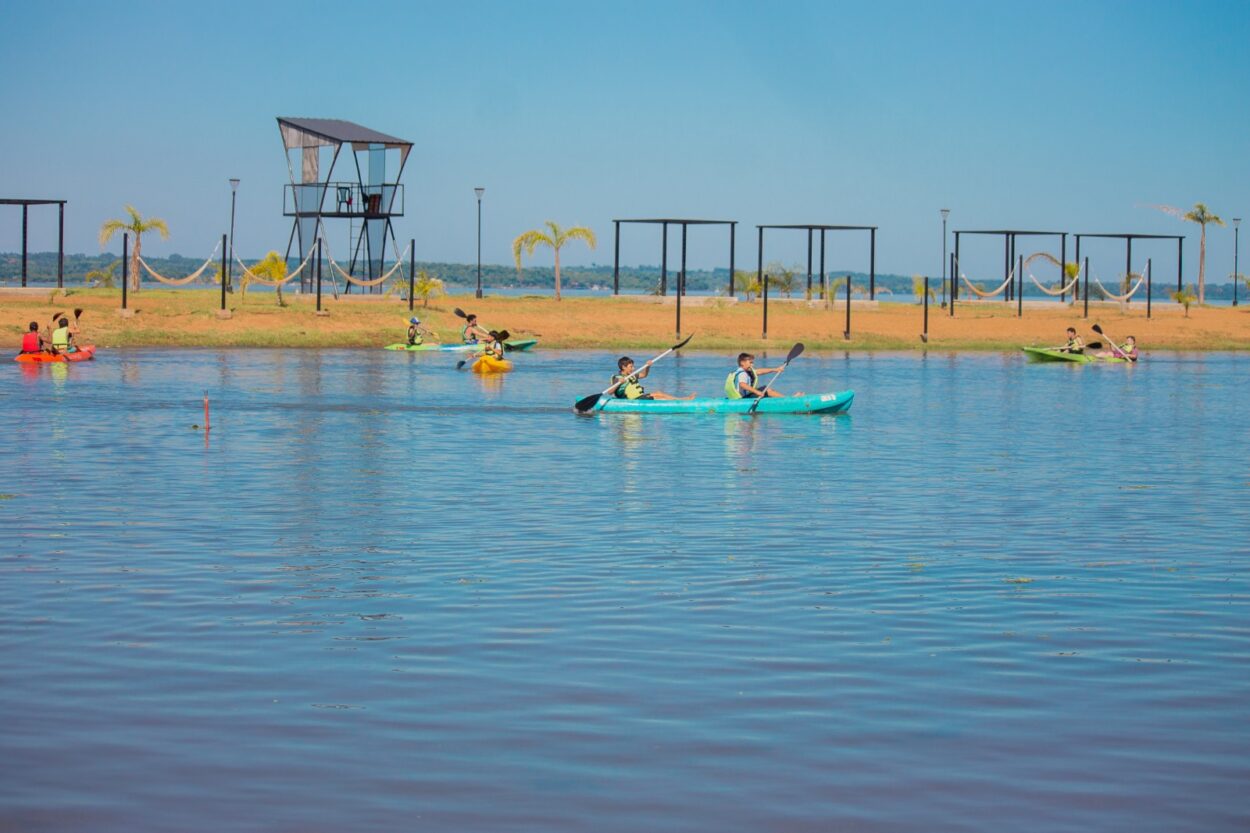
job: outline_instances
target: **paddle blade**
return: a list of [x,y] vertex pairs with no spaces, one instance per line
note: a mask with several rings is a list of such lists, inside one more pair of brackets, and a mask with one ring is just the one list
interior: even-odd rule
[[585,413],[593,409],[600,399],[601,394],[597,393],[582,399],[575,403],[575,410],[579,413]]
[[75,322],[79,319],[83,311],[83,308],[75,308],[73,311]]
[[694,335],[692,334],[679,343],[674,345],[671,349],[674,351],[679,350],[691,341]]
[[500,330],[496,335],[497,340],[501,342],[505,341],[510,338],[511,334],[508,330]]
[[456,369],[459,370],[463,369],[466,364],[467,364],[467,360],[459,360],[456,365]]
[[1088,349],[1095,349],[1095,350],[1103,348],[1103,343],[1099,341],[1092,341],[1084,346]]
[[457,307],[453,311],[456,316],[460,318],[467,318],[466,313],[462,309]]
[[787,357],[786,362],[788,364],[804,352],[806,346],[802,343],[796,343],[791,349]]
[[64,315],[64,311],[58,311],[52,315],[52,321],[54,322]]
[[1092,327],[1093,331],[1101,335],[1105,335],[1100,325],[1095,323]]

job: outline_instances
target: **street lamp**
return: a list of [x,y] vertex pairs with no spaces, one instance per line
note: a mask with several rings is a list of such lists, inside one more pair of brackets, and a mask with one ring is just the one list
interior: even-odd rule
[[237,189],[240,182],[240,178],[231,178],[229,181],[232,190],[230,232],[228,260],[227,267],[227,274],[222,278],[226,283],[227,290],[232,292],[232,277],[234,257],[233,250],[233,239],[235,220],[235,209],[236,205]]
[[1232,306],[1238,306],[1238,283],[1240,279],[1239,266],[1239,225],[1242,218],[1233,218],[1235,236],[1234,275],[1233,273],[1234,283],[1234,294]]
[[475,297],[480,300],[483,296],[482,287],[481,252],[481,222],[482,200],[485,189],[484,187],[475,187],[474,189],[477,201],[477,285]]
[[943,230],[942,285],[942,289],[941,308],[946,309],[947,258],[947,220],[951,210],[947,208],[941,208],[940,213],[942,218]]

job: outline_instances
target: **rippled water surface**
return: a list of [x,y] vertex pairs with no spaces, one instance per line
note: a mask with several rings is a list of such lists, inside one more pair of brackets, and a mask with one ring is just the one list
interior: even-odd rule
[[[588,352],[523,354],[510,377],[480,378],[454,369],[455,357],[364,351],[106,351],[92,364],[6,369],[0,378],[5,433],[0,453],[0,829],[30,831],[619,831],[1244,830],[1250,827],[1250,390],[1250,356],[1155,355],[1138,367],[1029,366],[1013,355],[803,355],[778,384],[789,391],[857,390],[849,417],[573,416],[571,401],[604,385],[615,356]],[[731,366],[726,357],[692,354],[664,360],[649,385],[714,395]],[[197,430],[205,391],[212,400],[212,436]]]

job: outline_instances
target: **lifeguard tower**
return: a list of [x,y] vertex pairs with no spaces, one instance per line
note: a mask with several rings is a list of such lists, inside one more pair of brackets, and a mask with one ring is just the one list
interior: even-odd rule
[[[358,263],[371,280],[381,274],[388,236],[397,261],[399,254],[391,219],[404,215],[404,190],[400,180],[412,143],[345,120],[277,117],[292,183],[284,187],[283,215],[294,218],[286,255],[289,259],[292,246],[298,245],[299,260],[303,260],[316,244],[319,235],[323,237],[334,258],[351,262],[348,271],[355,274]],[[344,146],[349,149],[356,178],[335,179],[334,172]],[[347,219],[347,233],[328,231],[325,221],[329,219]]]

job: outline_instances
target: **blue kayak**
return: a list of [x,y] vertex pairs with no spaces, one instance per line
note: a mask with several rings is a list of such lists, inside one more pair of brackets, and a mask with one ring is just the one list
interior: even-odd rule
[[[589,413],[644,413],[667,414],[710,413],[743,414],[751,410],[754,399],[700,398],[688,400],[650,400],[603,397]],[[838,414],[848,411],[854,398],[854,391],[848,391],[801,396],[771,397],[760,400],[754,412],[760,414]]]

